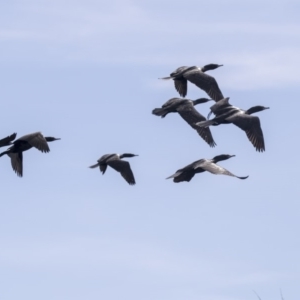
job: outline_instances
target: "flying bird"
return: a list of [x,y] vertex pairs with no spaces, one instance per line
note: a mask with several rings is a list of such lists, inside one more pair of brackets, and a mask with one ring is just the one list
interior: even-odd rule
[[132,170],[131,170],[129,162],[122,160],[123,159],[121,158],[139,156],[134,154],[129,153],[125,153],[120,155],[118,154],[109,154],[103,155],[98,161],[97,159],[97,164],[90,166],[90,168],[94,168],[99,167],[103,175],[107,169],[107,165],[114,169],[118,172],[121,173],[122,177],[131,185],[133,185],[136,183],[135,180]]
[[256,116],[252,116],[251,114],[268,109],[269,107],[260,106],[256,106],[252,107],[247,110],[244,110],[229,104],[229,98],[225,98],[215,104],[211,108],[211,113],[215,113],[215,118],[197,123],[196,125],[200,127],[207,127],[211,125],[227,124],[232,123],[241,129],[245,132],[249,140],[258,152],[262,152],[265,151],[265,147],[263,134],[260,123],[260,119]]
[[215,79],[211,76],[205,73],[205,72],[209,70],[213,70],[222,66],[217,64],[208,64],[201,68],[196,66],[189,67],[185,66],[177,68],[174,72],[171,73],[169,77],[159,78],[162,79],[173,79],[174,81],[175,87],[178,92],[180,96],[185,97],[187,93],[187,81],[194,83],[198,87],[206,92],[213,100],[218,101],[224,98],[220,89]]
[[7,146],[12,144],[11,142],[15,139],[17,134],[15,133],[13,133],[13,134],[4,138],[0,140],[0,147],[2,147]]
[[177,183],[180,182],[185,181],[189,182],[194,176],[195,174],[200,173],[207,171],[213,174],[218,175],[218,174],[232,176],[240,179],[244,179],[248,178],[248,176],[242,177],[237,176],[233,174],[224,168],[216,164],[217,162],[228,159],[235,156],[236,155],[227,155],[224,154],[216,156],[214,158],[210,159],[201,159],[194,162],[188,165],[183,168],[176,171],[176,173],[166,178],[167,179],[173,178],[173,181]]
[[161,108],[156,108],[151,112],[155,115],[163,118],[168,114],[177,112],[192,128],[196,130],[201,137],[208,143],[210,147],[214,147],[216,144],[213,138],[209,128],[201,128],[195,125],[198,122],[204,121],[207,119],[199,113],[194,107],[196,105],[201,103],[205,103],[213,99],[201,98],[196,100],[192,100],[180,98],[172,98],[163,104]]
[[0,153],[0,157],[6,154],[11,158],[11,164],[13,169],[19,177],[23,177],[23,152],[28,150],[34,147],[43,152],[49,152],[50,150],[47,142],[51,142],[56,140],[60,140],[60,138],[48,137],[44,137],[40,132],[36,132],[21,137],[13,142],[11,147],[4,152]]

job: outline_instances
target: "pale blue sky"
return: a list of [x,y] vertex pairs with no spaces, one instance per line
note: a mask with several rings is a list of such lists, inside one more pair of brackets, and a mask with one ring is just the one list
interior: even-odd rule
[[[2,189],[0,206],[0,300],[120,300],[200,300],[247,300],[256,299],[253,289],[264,299],[280,299],[280,287],[286,300],[298,299],[300,294],[299,229],[300,225],[299,148],[299,128],[300,40],[299,1],[183,1],[85,1],[81,0],[19,1],[0,2],[0,75],[1,123],[0,138],[17,131],[19,136],[36,131],[62,139],[50,144],[51,152],[45,155],[34,149],[24,153],[24,178],[18,178],[11,168],[9,159],[5,156],[0,159],[0,178]],[[257,104],[272,108],[258,114],[265,137],[266,153],[257,153],[241,130],[231,125],[210,128],[218,147],[211,149],[178,115],[172,114],[163,119],[151,115],[151,110],[177,95],[172,82],[157,80],[183,65],[204,65],[210,63],[225,64],[222,68],[209,72],[216,78],[223,93],[233,105],[246,109]],[[237,156],[220,164],[238,176],[250,175],[247,181],[205,173],[195,176],[191,182],[177,184],[165,179],[178,169],[200,158],[209,158],[222,153]],[[87,168],[104,154],[133,152],[140,156],[129,159],[137,184],[131,187],[111,168],[102,176],[98,170]],[[207,95],[194,85],[189,85],[187,98],[194,99]],[[197,106],[200,112],[207,116],[211,103]]]

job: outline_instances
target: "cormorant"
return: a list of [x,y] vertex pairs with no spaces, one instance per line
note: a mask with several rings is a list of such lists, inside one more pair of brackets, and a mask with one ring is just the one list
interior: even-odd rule
[[169,77],[165,77],[160,79],[173,79],[174,81],[175,87],[178,92],[180,96],[185,97],[187,93],[187,80],[193,83],[201,89],[205,91],[213,100],[218,101],[224,98],[220,89],[215,79],[211,76],[203,72],[205,72],[209,70],[213,70],[224,65],[212,64],[208,64],[201,68],[196,66],[189,67],[185,66],[177,68],[174,72],[171,73]]
[[195,124],[200,127],[207,127],[211,125],[227,124],[232,123],[243,130],[246,134],[249,140],[253,145],[257,149],[255,150],[261,152],[265,151],[265,147],[263,133],[260,124],[259,118],[255,116],[251,116],[251,114],[270,108],[268,107],[260,106],[256,106],[252,107],[247,110],[243,110],[230,104],[229,103],[229,98],[225,98],[217,103],[211,107],[211,112],[209,115],[213,113],[216,115],[214,119],[198,122],[200,123]]
[[60,140],[60,138],[48,137],[44,137],[40,132],[36,132],[21,137],[13,142],[13,145],[4,152],[0,153],[0,157],[6,154],[11,158],[11,164],[13,169],[19,177],[23,177],[23,167],[22,163],[23,157],[23,152],[28,150],[34,147],[43,152],[49,152],[50,150],[47,142],[55,141],[56,140]]
[[217,174],[227,175],[239,178],[240,179],[244,179],[248,178],[248,176],[242,177],[237,176],[225,169],[216,164],[217,162],[228,159],[235,156],[236,155],[228,155],[222,154],[224,155],[218,155],[211,159],[201,159],[194,162],[188,165],[183,168],[176,171],[176,173],[166,178],[166,179],[173,178],[174,178],[173,181],[177,183],[178,182],[186,181],[188,182],[193,178],[195,174],[200,173],[207,171],[213,174],[219,175]]
[[212,135],[209,128],[201,128],[195,125],[198,122],[204,121],[207,119],[199,113],[194,107],[196,105],[201,103],[205,103],[213,99],[201,98],[196,100],[192,100],[179,98],[173,98],[169,100],[164,104],[163,104],[161,108],[156,108],[151,112],[155,115],[160,116],[163,118],[169,113],[178,112],[183,119],[194,129],[195,129],[202,138],[213,148],[216,144],[213,139]]
[[90,168],[95,168],[99,166],[101,172],[104,174],[108,166],[112,167],[114,169],[118,172],[120,172],[122,176],[130,185],[134,185],[136,183],[135,180],[132,170],[131,170],[129,162],[122,160],[122,158],[127,157],[131,157],[138,156],[138,155],[127,153],[125,153],[120,155],[116,154],[109,154],[103,155],[98,161],[97,159],[97,164],[90,166]]

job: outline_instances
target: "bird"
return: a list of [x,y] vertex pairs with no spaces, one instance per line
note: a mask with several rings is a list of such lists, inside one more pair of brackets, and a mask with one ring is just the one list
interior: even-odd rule
[[241,129],[245,132],[249,140],[258,152],[262,152],[265,151],[265,146],[263,134],[260,123],[260,119],[256,116],[252,116],[251,114],[268,109],[270,107],[259,106],[261,105],[251,107],[247,110],[244,110],[229,104],[229,98],[224,98],[211,107],[211,111],[209,115],[213,113],[216,115],[214,119],[199,122],[195,124],[200,127],[207,127],[211,125],[227,124],[232,123]]
[[217,64],[209,64],[202,67],[202,68],[195,66],[190,67],[184,66],[178,68],[167,77],[159,78],[164,80],[173,79],[174,81],[175,87],[179,94],[184,98],[187,94],[187,81],[194,83],[198,87],[206,92],[213,100],[218,101],[224,98],[224,97],[219,87],[215,78],[205,73],[205,72],[209,70],[213,70],[222,66]]
[[222,154],[222,155],[215,156],[214,158],[210,159],[201,159],[194,162],[188,165],[183,168],[176,171],[176,173],[166,178],[167,179],[173,178],[173,181],[177,183],[180,182],[185,181],[189,182],[194,176],[195,174],[200,173],[207,171],[213,174],[219,175],[217,174],[232,176],[241,179],[245,179],[249,177],[249,176],[240,177],[233,174],[224,168],[223,168],[216,164],[217,162],[228,159],[235,156],[235,155]]
[[4,138],[0,140],[0,147],[2,147],[7,146],[12,144],[11,142],[15,139],[17,134],[15,133],[13,133],[13,134]]
[[103,175],[107,169],[107,165],[114,169],[118,172],[120,172],[122,176],[129,184],[129,185],[133,185],[136,183],[135,180],[133,173],[130,166],[129,162],[122,160],[122,158],[129,157],[134,157],[139,155],[129,153],[125,153],[120,155],[118,154],[107,154],[103,155],[100,159],[97,160],[97,164],[91,166],[88,168],[94,168],[99,167]]
[[173,113],[177,112],[192,128],[196,130],[201,137],[207,142],[210,147],[214,147],[216,144],[213,138],[209,128],[201,128],[195,125],[198,122],[207,120],[206,118],[199,113],[194,107],[196,105],[201,103],[205,103],[213,99],[201,98],[195,100],[191,100],[182,98],[171,98],[164,104],[163,104],[161,108],[155,108],[151,113],[157,116],[161,116],[163,118],[169,113]]
[[4,152],[0,153],[0,157],[6,154],[11,158],[11,164],[13,169],[19,177],[23,177],[23,152],[28,150],[34,147],[42,152],[46,153],[50,151],[49,147],[47,142],[51,142],[56,140],[60,140],[60,138],[49,137],[45,137],[39,132],[35,132],[21,137],[13,142],[11,147]]

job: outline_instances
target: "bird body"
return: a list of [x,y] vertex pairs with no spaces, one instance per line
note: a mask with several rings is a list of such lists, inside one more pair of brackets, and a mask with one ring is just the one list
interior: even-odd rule
[[221,155],[215,156],[214,158],[210,159],[201,159],[194,162],[188,165],[183,168],[176,171],[176,173],[166,178],[167,179],[173,178],[173,181],[177,183],[180,182],[185,181],[189,182],[194,176],[195,174],[200,173],[207,171],[213,174],[218,175],[218,174],[232,176],[240,179],[244,179],[248,178],[248,176],[242,177],[237,176],[233,174],[224,168],[223,168],[216,164],[217,162],[228,159],[235,156],[236,155],[227,155],[223,154]]
[[90,168],[94,168],[99,167],[102,174],[104,174],[108,166],[112,167],[114,169],[118,172],[120,172],[122,176],[130,185],[134,185],[136,183],[135,180],[132,170],[131,170],[129,162],[122,160],[122,158],[127,157],[131,157],[138,156],[138,155],[127,153],[125,153],[121,155],[117,154],[106,154],[101,157],[97,162],[97,164],[90,166]]
[[212,135],[209,129],[210,128],[201,128],[195,125],[198,122],[204,121],[207,119],[199,113],[194,107],[196,105],[201,103],[205,103],[212,100],[205,98],[200,98],[196,100],[192,100],[180,98],[173,98],[169,100],[164,104],[163,104],[161,108],[156,108],[151,112],[155,115],[160,116],[163,118],[169,113],[173,113],[177,112],[192,128],[196,130],[201,137],[213,148],[216,144],[213,139]]
[[185,66],[177,68],[174,72],[171,73],[169,77],[165,77],[160,79],[173,79],[174,81],[175,87],[178,92],[180,96],[185,97],[187,93],[187,81],[194,83],[198,87],[206,92],[213,100],[218,101],[224,98],[216,80],[211,76],[205,73],[206,71],[215,69],[224,65],[212,64],[208,64],[201,68],[196,66],[189,67]]
[[215,113],[215,118],[197,123],[196,125],[200,127],[207,127],[211,125],[215,125],[232,123],[241,129],[245,132],[249,140],[253,145],[257,149],[255,150],[261,152],[265,151],[265,147],[263,133],[261,127],[259,118],[250,114],[270,108],[268,107],[260,106],[256,106],[252,107],[247,110],[244,110],[237,107],[233,106],[228,102],[229,98],[225,98],[217,103],[211,107],[211,113]]

